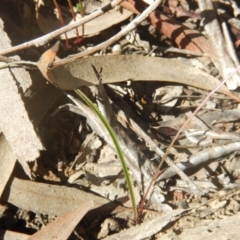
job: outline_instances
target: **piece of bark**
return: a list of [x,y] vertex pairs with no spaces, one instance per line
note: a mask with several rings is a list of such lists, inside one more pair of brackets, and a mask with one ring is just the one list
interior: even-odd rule
[[[29,176],[29,170],[26,164],[27,161],[32,161],[36,159],[39,155],[39,150],[44,149],[37,135],[36,134],[32,124],[29,119],[19,92],[24,92],[31,84],[31,79],[28,73],[23,69],[13,69],[15,70],[5,68],[0,70],[1,87],[0,92],[0,100],[1,98],[0,107],[0,127],[13,151],[16,156],[26,172]],[[5,49],[11,47],[10,40],[7,35],[4,31],[4,24],[0,18],[0,49]]]
[[17,160],[15,155],[12,151],[12,150],[3,134],[1,132],[0,135],[0,170],[1,174],[0,183],[0,196],[1,196],[10,177],[15,165],[16,161]]
[[[177,45],[179,49],[184,49],[193,51],[197,53],[206,53],[212,60],[216,60],[216,56],[212,49],[210,43],[199,31],[189,28],[183,25],[173,18],[170,18],[157,9],[149,15],[149,20],[152,25],[157,31],[166,36]],[[121,3],[120,5],[136,14],[142,12],[146,5],[141,2],[136,2],[132,0],[128,0]],[[208,58],[202,58],[204,61],[209,62]]]

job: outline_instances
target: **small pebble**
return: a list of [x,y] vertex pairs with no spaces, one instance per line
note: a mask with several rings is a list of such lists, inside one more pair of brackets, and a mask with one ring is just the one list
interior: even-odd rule
[[121,54],[121,45],[119,44],[115,44],[112,48],[112,53],[116,55],[119,54]]

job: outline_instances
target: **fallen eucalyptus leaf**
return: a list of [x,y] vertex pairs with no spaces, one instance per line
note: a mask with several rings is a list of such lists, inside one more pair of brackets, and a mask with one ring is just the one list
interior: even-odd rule
[[94,202],[90,200],[91,201],[84,202],[76,209],[70,212],[60,216],[53,222],[30,237],[29,240],[37,240],[54,239],[63,240],[68,239],[68,238],[75,228],[76,226],[79,222],[90,209],[94,206]]
[[[13,178],[9,185],[5,190],[2,196],[1,200],[8,202],[18,207],[35,212],[46,214],[59,215],[65,214],[77,207],[82,204],[91,200],[95,202],[94,209],[89,212],[89,214],[96,214],[95,209],[98,211],[98,214],[107,214],[125,211],[126,209],[116,202],[111,202],[105,199],[95,195],[72,187],[60,186],[24,180]],[[119,199],[120,202],[122,199]]]
[[[41,57],[38,63],[38,67],[44,76],[52,83],[61,89],[66,90],[73,90],[83,86],[97,85],[98,81],[92,68],[92,64],[97,69],[103,68],[102,74],[103,84],[120,82],[129,80],[138,81],[153,81],[174,82],[180,84],[188,85],[207,90],[211,90],[219,85],[219,80],[208,74],[199,70],[181,63],[177,60],[173,59],[169,59],[150,57],[131,55],[89,56],[89,57],[78,59],[63,65],[59,65],[50,69],[49,67],[54,61],[58,47],[58,45],[54,45],[51,49],[47,50]],[[236,96],[224,86],[219,88],[218,92],[222,93],[240,102],[240,99]]]

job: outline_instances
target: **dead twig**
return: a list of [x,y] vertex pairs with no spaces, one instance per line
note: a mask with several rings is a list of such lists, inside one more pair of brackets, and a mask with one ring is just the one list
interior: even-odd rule
[[123,29],[117,34],[106,41],[98,45],[97,45],[91,49],[89,49],[73,56],[66,59],[60,60],[61,61],[56,61],[53,63],[53,67],[54,67],[66,64],[75,60],[79,58],[81,58],[88,55],[105,48],[116,42],[118,40],[131,31],[144,20],[148,17],[151,12],[153,11],[161,4],[162,0],[156,0],[137,17]]
[[113,8],[120,4],[123,0],[114,0],[109,4],[108,4],[102,8],[83,18],[78,20],[77,21],[59,29],[43,36],[39,38],[26,42],[17,46],[0,51],[0,55],[4,55],[12,53],[31,47],[36,47],[44,45],[50,41],[50,40],[55,38],[60,35],[86,23],[99,16],[103,14],[112,8]]
[[[198,152],[196,156],[195,154],[190,157],[188,162],[181,162],[176,164],[178,168],[179,168],[183,171],[184,171],[189,168],[198,166],[198,165],[203,163],[212,159],[218,158],[233,152],[235,151],[239,151],[240,149],[240,142],[236,142],[234,143],[230,143],[225,145],[219,146],[214,146],[210,148],[205,149],[199,152]],[[157,181],[164,180],[162,179],[167,179],[175,175],[176,175],[175,170],[174,171],[171,167],[167,169],[157,178]]]
[[208,145],[213,142],[213,138],[214,139],[231,140],[232,141],[240,142],[240,135],[236,133],[230,132],[226,132],[218,133],[214,131],[208,130],[203,130],[189,129],[184,131],[185,135],[191,143],[194,143],[198,145],[199,146],[204,146]]

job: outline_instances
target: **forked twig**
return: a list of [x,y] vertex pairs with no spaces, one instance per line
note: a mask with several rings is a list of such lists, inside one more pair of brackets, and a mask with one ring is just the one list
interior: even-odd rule
[[93,53],[109,46],[114,43],[125,35],[131,31],[144,20],[148,17],[151,12],[153,11],[161,4],[162,0],[156,0],[148,7],[137,17],[132,21],[123,29],[118,33],[117,34],[106,41],[92,48],[82,52],[74,55],[74,56],[59,61],[55,61],[53,64],[53,68],[54,67],[66,64],[72,61],[85,56]]
[[113,8],[120,4],[123,0],[114,0],[109,4],[108,4],[102,8],[93,12],[93,13],[87,16],[57,30],[38,38],[24,43],[17,46],[6,49],[2,51],[0,51],[0,55],[3,55],[16,52],[30,47],[36,46],[36,47],[44,45],[50,41],[51,40],[62,34],[71,30],[79,26],[92,20],[93,19],[98,17],[106,12],[112,8]]

